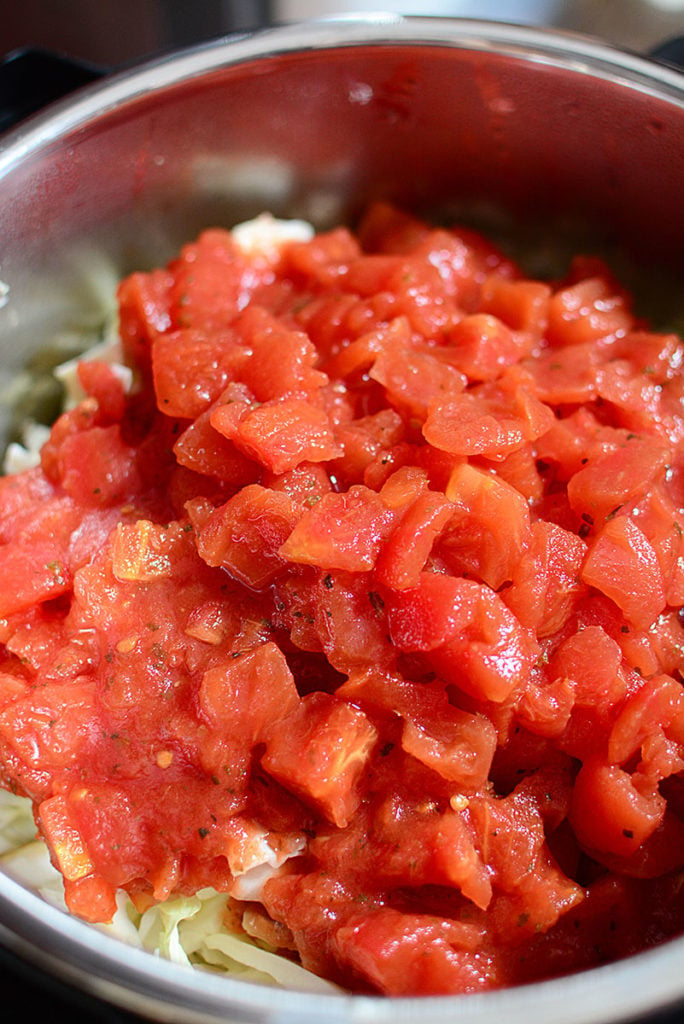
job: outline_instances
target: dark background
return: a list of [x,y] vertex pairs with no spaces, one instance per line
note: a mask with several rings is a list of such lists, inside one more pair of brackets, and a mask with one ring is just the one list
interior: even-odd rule
[[[670,38],[684,34],[684,0],[526,0],[488,0],[398,3],[328,2],[324,0],[98,0],[9,0],[0,14],[0,57],[21,48],[38,47],[94,64],[104,70],[125,66],[144,57],[232,33],[252,30],[269,24],[342,11],[391,10],[401,13],[444,14],[540,24],[592,34],[619,45],[645,52]],[[136,1024],[138,1017],[98,1003],[36,974],[12,954],[0,948],[0,1021],[4,1024],[43,1020],[51,1024]],[[652,1020],[651,1024],[684,1024],[684,1012]]]
[[0,18],[0,55],[26,45],[42,46],[110,67],[128,63],[146,55],[275,22],[291,21],[323,14],[384,10],[425,15],[449,15],[541,24],[595,35],[619,45],[646,51],[669,37],[684,34],[684,0],[4,0]]

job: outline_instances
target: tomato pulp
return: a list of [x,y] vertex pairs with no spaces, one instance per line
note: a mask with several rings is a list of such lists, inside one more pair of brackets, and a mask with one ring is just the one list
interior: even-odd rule
[[118,292],[122,349],[138,380],[129,394],[109,365],[92,359],[78,368],[86,399],[56,420],[37,468],[0,480],[0,782],[30,799],[71,910],[91,922],[110,920],[120,889],[140,908],[209,886],[232,897],[230,922],[348,989],[397,995],[480,991],[579,970],[635,952],[684,931],[683,446],[681,340],[649,329],[632,310],[630,297],[599,260],[579,257],[562,281],[531,281],[493,245],[470,230],[437,228],[381,203],[369,209],[355,234],[344,227],[262,251],[246,249],[227,230],[207,230],[167,267],[125,278]]

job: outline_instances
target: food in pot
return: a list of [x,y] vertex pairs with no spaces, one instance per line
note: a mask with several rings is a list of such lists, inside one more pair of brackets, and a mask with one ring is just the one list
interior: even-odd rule
[[129,377],[99,358],[80,361],[76,373],[85,397],[56,420],[35,467],[1,480],[0,776],[7,789],[28,799],[72,912],[96,924],[123,917],[133,931],[169,907],[161,948],[215,964],[201,933],[230,959],[230,942],[302,967],[345,989],[394,995],[483,991],[592,967],[653,945],[684,930],[684,707],[681,606],[684,599],[682,341],[674,334],[652,332],[633,311],[629,296],[599,259],[578,256],[562,281],[532,281],[498,248],[470,229],[436,228],[384,204],[376,204],[358,225],[314,235],[304,224],[282,229],[266,217],[233,231],[207,230],[164,269],[129,275],[118,291],[121,348]]

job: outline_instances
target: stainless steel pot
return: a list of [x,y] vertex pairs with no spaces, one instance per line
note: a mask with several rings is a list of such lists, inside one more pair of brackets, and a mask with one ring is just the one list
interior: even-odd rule
[[[0,313],[0,362],[6,379],[58,331],[76,327],[97,313],[99,300],[90,293],[92,263],[110,263],[118,273],[168,259],[180,243],[208,223],[230,224],[269,208],[274,214],[304,216],[321,226],[353,217],[371,197],[383,196],[417,209],[488,221],[496,227],[582,223],[594,239],[633,253],[654,275],[682,267],[684,228],[684,79],[675,70],[579,36],[484,22],[380,16],[305,24],[212,43],[118,74],[54,106],[0,140],[0,277],[8,287]],[[684,938],[610,967],[529,987],[464,997],[397,1000],[285,993],[179,968],[132,949],[59,912],[0,873],[0,941],[32,962],[92,994],[162,1021],[270,1022],[274,1024],[384,1024],[414,1021],[591,1024],[643,1019],[651,1012],[684,1003]]]

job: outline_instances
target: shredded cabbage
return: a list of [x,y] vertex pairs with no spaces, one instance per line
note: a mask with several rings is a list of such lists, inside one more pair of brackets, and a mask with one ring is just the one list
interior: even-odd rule
[[[142,914],[138,913],[125,893],[119,893],[117,911],[111,923],[93,926],[131,945],[181,965],[211,970],[252,982],[311,992],[337,992],[337,987],[313,974],[282,955],[263,948],[247,936],[229,931],[226,925],[229,896],[207,888],[190,897],[177,897],[151,907]],[[43,841],[35,838],[35,827],[30,801],[0,790],[0,867],[24,886],[34,891],[51,904],[66,911],[61,874],[51,864],[47,847]]]

